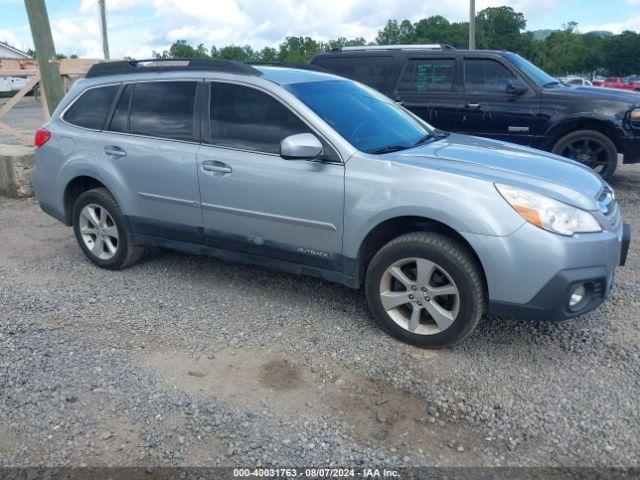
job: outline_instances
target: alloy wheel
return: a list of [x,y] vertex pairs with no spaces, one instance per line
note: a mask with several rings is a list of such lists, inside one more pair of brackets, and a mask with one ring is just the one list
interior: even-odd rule
[[608,155],[606,146],[596,139],[590,138],[578,138],[565,146],[560,155],[577,161],[582,164],[591,168],[601,174],[607,167],[610,162]]
[[92,255],[102,260],[108,260],[114,257],[118,250],[118,241],[119,237],[118,230],[113,218],[105,208],[96,204],[87,204],[81,211],[79,221],[80,232],[85,245]]
[[442,267],[432,261],[422,258],[405,258],[395,262],[386,269],[382,276],[380,283],[380,298],[384,309],[391,319],[400,326],[409,332],[421,335],[432,335],[443,332],[453,324],[458,314],[460,303],[460,296],[459,291],[450,274]]

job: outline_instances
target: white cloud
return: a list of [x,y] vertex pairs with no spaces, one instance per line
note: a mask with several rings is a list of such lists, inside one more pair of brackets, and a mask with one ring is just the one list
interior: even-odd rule
[[21,48],[21,42],[13,31],[5,29],[0,29],[0,41],[16,48]]
[[580,25],[579,27],[580,31],[584,32],[595,31],[608,31],[617,34],[623,31],[627,30],[636,31],[636,32],[640,31],[640,16],[636,16],[630,18],[623,22],[604,23],[600,24]]
[[519,0],[514,4],[514,9],[519,12],[522,12],[527,20],[533,20],[540,16],[554,12],[559,8],[560,4],[565,2],[567,0]]
[[86,17],[67,17],[52,20],[52,33],[56,51],[70,54],[75,53],[83,57],[92,58],[100,58],[102,55],[102,49],[100,35],[100,29],[97,21]]

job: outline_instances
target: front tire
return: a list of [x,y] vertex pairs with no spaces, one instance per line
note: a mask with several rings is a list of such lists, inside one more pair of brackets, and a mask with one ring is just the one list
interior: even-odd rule
[[74,205],[73,211],[74,231],[78,243],[85,254],[93,263],[102,268],[114,270],[124,268],[138,261],[145,253],[145,247],[133,244],[132,234],[124,217],[116,201],[108,190],[104,188],[97,188],[85,192],[79,196]]
[[611,178],[616,170],[618,159],[618,153],[615,144],[606,136],[599,132],[591,130],[580,130],[566,135],[559,140],[553,148],[552,152],[561,156],[572,159],[589,167],[601,175],[603,179],[607,180]]
[[423,348],[437,348],[452,345],[461,341],[473,331],[485,310],[486,296],[482,274],[476,260],[464,247],[454,240],[441,234],[426,232],[415,232],[398,237],[387,244],[376,254],[368,266],[365,283],[367,300],[374,317],[383,328],[402,341]]

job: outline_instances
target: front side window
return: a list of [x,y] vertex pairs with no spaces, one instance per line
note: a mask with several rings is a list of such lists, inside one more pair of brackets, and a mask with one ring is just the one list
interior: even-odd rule
[[113,85],[89,89],[80,96],[65,113],[63,118],[67,122],[77,126],[97,130],[101,130],[107,113],[119,88],[119,85]]
[[131,101],[129,127],[130,133],[148,136],[181,140],[194,140],[194,110],[197,82],[175,81],[173,82],[156,82],[138,83],[134,85]]
[[411,60],[406,67],[399,85],[399,90],[405,92],[448,92],[452,91],[454,82],[455,66],[455,59],[420,59],[418,60]]
[[291,135],[310,132],[309,127],[279,101],[267,94],[249,87],[224,83],[211,83],[210,117],[211,144],[235,148],[276,154],[280,153],[280,144],[283,139]]
[[288,90],[318,115],[349,143],[359,150],[370,153],[383,153],[384,151],[399,150],[415,146],[431,134],[432,130],[427,124],[422,122],[388,98],[373,90],[347,80],[296,83],[284,86]]
[[516,54],[509,54],[504,57],[509,61],[525,75],[539,86],[545,88],[554,88],[562,85],[559,82],[540,68]]
[[497,93],[506,93],[506,89],[508,81],[517,78],[511,71],[497,61],[488,59],[464,59],[464,84],[466,92]]

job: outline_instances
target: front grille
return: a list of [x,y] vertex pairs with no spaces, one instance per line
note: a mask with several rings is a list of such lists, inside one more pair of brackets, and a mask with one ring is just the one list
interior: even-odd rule
[[603,296],[606,288],[604,280],[597,280],[592,283],[593,293],[594,295]]

